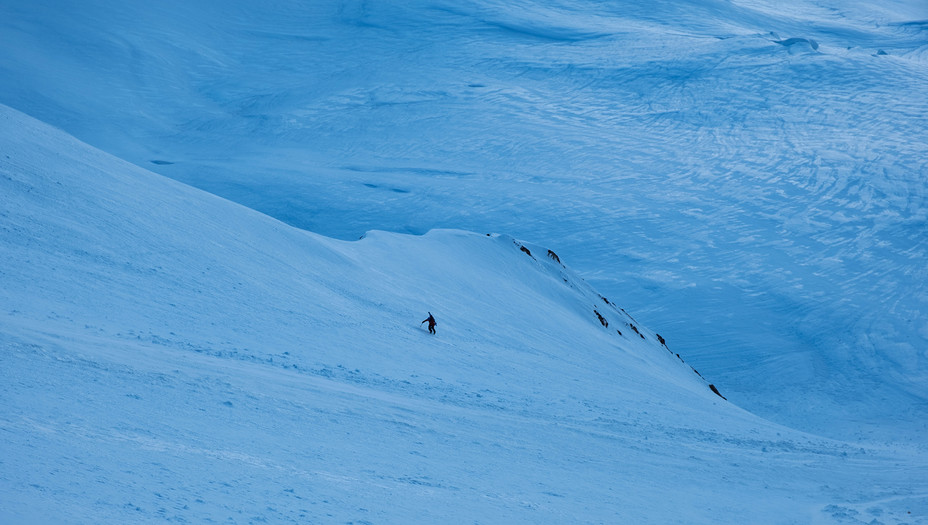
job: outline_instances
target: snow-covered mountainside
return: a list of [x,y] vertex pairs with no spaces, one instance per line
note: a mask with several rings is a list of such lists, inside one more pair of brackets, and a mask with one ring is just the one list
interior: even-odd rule
[[[928,4],[921,0],[427,0],[201,1],[35,0],[0,4],[0,523],[184,521],[436,522],[925,523],[928,400]],[[419,324],[429,310],[439,318],[434,338]],[[711,380],[732,403],[709,392]]]
[[[554,252],[504,236],[442,229],[420,237],[375,231],[353,243],[322,237],[131,165],[0,105],[0,443],[0,522],[11,523],[271,522],[276,523],[862,523],[925,523],[928,518],[928,484],[925,449],[844,443],[797,432],[753,416],[711,392],[707,383],[644,327],[564,266]],[[438,318],[437,335],[430,335],[420,324],[430,310]]]
[[0,3],[0,100],[110,153],[322,235],[350,240],[372,229],[421,234],[436,228],[503,232],[553,248],[604,295],[613,296],[720,382],[741,406],[790,426],[850,438],[924,441],[928,374],[928,201],[928,96],[928,5],[922,0],[855,1],[833,0],[522,1],[474,0],[221,2],[90,0],[80,2],[40,1]]

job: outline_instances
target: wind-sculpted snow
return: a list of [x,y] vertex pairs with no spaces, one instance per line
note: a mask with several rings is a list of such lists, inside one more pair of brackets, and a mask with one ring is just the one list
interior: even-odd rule
[[926,172],[928,67],[924,2],[607,1],[516,1],[305,2],[139,3],[98,0],[83,2],[8,2],[0,7],[0,100],[131,162],[238,202],[300,228],[349,241],[372,229],[419,234],[438,228],[502,232],[552,248],[601,292],[633,312],[740,406],[784,424],[832,436],[919,442],[925,430],[928,332]]
[[[131,165],[0,105],[0,383],[0,521],[7,523],[269,522],[282,523],[369,522],[772,523],[926,523],[928,467],[923,447],[840,442],[771,424],[723,400],[655,334],[573,272],[554,251],[504,235],[438,230],[419,237],[376,231],[353,243],[319,236]],[[419,326],[428,310],[439,319],[435,336]]]

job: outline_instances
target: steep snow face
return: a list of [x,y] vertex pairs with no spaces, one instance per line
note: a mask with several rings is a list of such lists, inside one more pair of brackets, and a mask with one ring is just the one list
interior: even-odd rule
[[[0,110],[0,378],[0,521],[12,523],[241,522],[442,522],[845,523],[876,515],[885,523],[924,523],[928,518],[925,450],[851,445],[800,433],[759,419],[718,397],[652,333],[595,291],[545,249],[503,236],[444,230],[418,237],[375,231],[355,243],[324,238],[149,172],[94,149],[4,106]],[[429,310],[438,318],[437,335],[429,335],[419,324]]]
[[0,33],[7,44],[0,59],[0,99],[116,155],[317,233],[352,240],[371,229],[421,234],[433,228],[502,231],[551,246],[604,294],[619,299],[704,370],[709,370],[744,407],[793,426],[841,436],[911,439],[925,431],[928,331],[926,172],[926,91],[925,2],[687,1],[680,2],[524,1],[299,2],[139,3],[94,0],[86,2],[8,2],[0,7]]
[[[559,261],[557,255],[504,236],[447,230],[433,232],[422,238],[374,231],[355,243],[334,240],[293,228],[248,209],[123,163],[41,126],[18,127],[24,116],[4,109],[4,166],[5,302],[12,318],[44,322],[49,315],[94,332],[109,324],[122,328],[171,327],[170,333],[148,331],[143,337],[156,341],[239,352],[250,358],[265,359],[264,351],[289,351],[295,358],[371,360],[424,344],[418,318],[431,308],[442,320],[442,334],[480,356],[479,367],[522,371],[512,376],[531,378],[540,358],[550,370],[587,364],[602,353],[635,354],[634,365],[604,374],[607,381],[656,374],[659,385],[676,369],[684,387],[709,392],[698,377],[625,312],[599,295]],[[545,349],[501,354],[500,348],[526,348],[526,341],[546,341]],[[466,378],[472,371],[447,363],[431,364]],[[400,366],[411,374],[423,366],[412,358]],[[227,331],[220,339],[235,339],[233,348],[213,338]]]

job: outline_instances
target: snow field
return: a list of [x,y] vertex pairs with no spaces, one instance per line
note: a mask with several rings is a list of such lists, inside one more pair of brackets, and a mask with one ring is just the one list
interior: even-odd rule
[[[417,237],[375,231],[356,242],[337,241],[292,228],[253,211],[152,174],[82,144],[13,110],[2,108],[0,182],[3,186],[3,292],[0,468],[1,516],[8,522],[122,523],[127,522],[466,522],[807,523],[855,523],[873,515],[883,523],[924,523],[925,487],[924,449],[844,443],[797,432],[758,418],[711,394],[705,382],[640,326],[641,337],[626,328],[635,322],[540,247],[505,236],[444,230]],[[430,336],[418,323],[429,309],[438,317],[438,335]]]
[[[0,5],[0,371],[0,522],[345,522],[924,523],[926,518],[926,273],[925,6],[922,1],[828,1],[520,2],[420,0],[398,4],[355,2],[133,2],[40,0]],[[437,338],[418,325],[430,309],[439,319]],[[211,192],[215,197],[161,178],[147,169]],[[62,129],[99,151],[6,107]],[[730,404],[708,391],[707,382],[716,383]],[[546,256],[550,246],[575,273]]]
[[922,2],[660,2],[647,4],[577,0],[553,3],[425,0],[394,5],[353,2],[280,2],[272,6],[167,2],[154,6],[99,0],[72,5],[52,1],[4,5],[1,30],[10,44],[1,62],[0,100],[133,163],[246,205],[299,228],[350,241],[373,229],[418,234],[437,228],[503,232],[552,247],[606,296],[625,297],[625,306],[686,353],[698,369],[711,370],[743,407],[790,426],[846,439],[896,439],[924,432],[926,362],[925,183],[925,10]]

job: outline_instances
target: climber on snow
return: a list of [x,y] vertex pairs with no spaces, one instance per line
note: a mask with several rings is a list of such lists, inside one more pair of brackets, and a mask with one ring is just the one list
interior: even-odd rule
[[436,321],[432,314],[429,311],[429,317],[425,320],[423,320],[420,324],[428,322],[428,329],[430,333],[434,334],[436,333],[435,329]]

